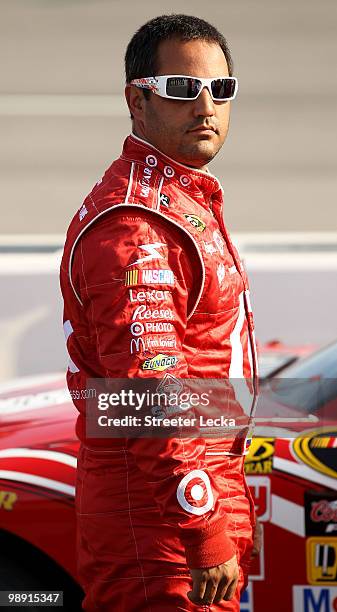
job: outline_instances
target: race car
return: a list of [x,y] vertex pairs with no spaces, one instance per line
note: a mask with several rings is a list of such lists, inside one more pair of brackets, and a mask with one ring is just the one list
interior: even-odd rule
[[[261,555],[252,567],[249,585],[242,597],[240,612],[337,612],[337,430],[330,422],[325,426],[321,423],[327,405],[332,406],[337,397],[337,342],[288,365],[274,379],[267,375],[262,383],[262,395],[271,396],[281,411],[290,406],[286,422],[276,422],[272,428],[259,425],[246,462],[246,474],[263,530],[264,545]],[[76,533],[74,504],[76,459],[79,446],[74,427],[77,413],[70,400],[63,373],[15,380],[0,386],[0,590],[48,590],[64,592],[64,610],[79,611],[82,593],[77,581],[76,558]],[[294,400],[291,395],[292,383],[301,379],[319,381],[324,393],[325,402],[301,401],[301,415],[304,420],[300,431],[289,419],[302,417],[293,416]]]
[[[258,405],[256,434],[263,434],[254,438],[245,465],[247,480],[254,498],[256,510],[263,527],[263,551],[251,574],[251,582],[241,609],[247,612],[253,610],[283,612],[336,612],[337,606],[337,342],[285,368],[275,378],[267,378],[261,385],[262,409]],[[267,426],[258,424],[268,421]]]

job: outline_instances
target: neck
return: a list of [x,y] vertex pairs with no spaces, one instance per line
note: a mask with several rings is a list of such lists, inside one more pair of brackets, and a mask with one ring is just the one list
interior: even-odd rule
[[192,166],[189,164],[181,161],[169,156],[163,151],[150,141],[143,132],[142,130],[137,130],[133,124],[132,129],[132,134],[137,138],[145,142],[164,155],[169,159],[176,162],[183,166],[191,169],[192,170],[197,170],[208,174],[209,172],[207,165],[201,166]]

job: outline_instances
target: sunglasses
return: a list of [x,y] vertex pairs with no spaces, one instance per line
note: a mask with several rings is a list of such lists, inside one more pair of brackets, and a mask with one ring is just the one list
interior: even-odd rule
[[238,90],[238,81],[236,77],[201,78],[181,75],[162,75],[164,76],[146,77],[132,80],[129,84],[142,88],[151,90],[154,93],[165,98],[180,100],[195,100],[199,95],[205,86],[210,93],[213,101],[226,101],[234,99]]

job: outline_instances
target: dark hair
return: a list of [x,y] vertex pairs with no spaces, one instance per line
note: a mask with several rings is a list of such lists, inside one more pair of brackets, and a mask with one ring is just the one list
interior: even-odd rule
[[[159,16],[145,23],[133,36],[128,45],[125,56],[125,66],[126,82],[130,83],[132,79],[151,76],[155,76],[158,70],[158,55],[157,53],[159,44],[165,40],[176,38],[183,41],[198,40],[203,40],[212,43],[218,44],[221,48],[227,61],[230,77],[233,73],[233,63],[229,48],[226,39],[215,27],[204,20],[190,15],[177,14]],[[149,94],[148,90],[143,92]]]

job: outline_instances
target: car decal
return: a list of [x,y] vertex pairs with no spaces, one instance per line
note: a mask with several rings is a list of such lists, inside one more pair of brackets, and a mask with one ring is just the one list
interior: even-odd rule
[[29,458],[44,459],[60,463],[67,465],[76,469],[77,465],[77,459],[73,456],[66,453],[62,453],[57,451],[39,449],[23,448],[18,447],[14,448],[8,448],[0,450],[0,461],[4,458],[20,458],[24,457]]
[[16,481],[29,483],[38,486],[62,492],[75,497],[75,487],[66,484],[52,479],[47,478],[16,471],[8,470],[0,470],[0,479]]

